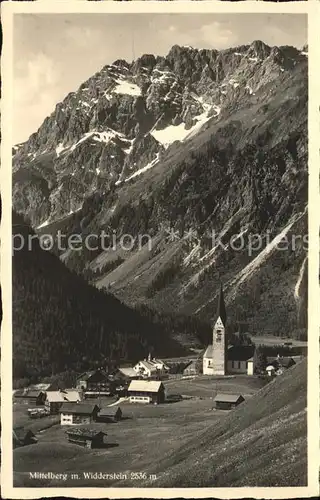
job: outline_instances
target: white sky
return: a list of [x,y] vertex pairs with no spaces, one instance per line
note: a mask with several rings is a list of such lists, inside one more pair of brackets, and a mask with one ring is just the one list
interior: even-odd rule
[[[81,83],[105,66],[120,58],[130,61],[145,53],[152,53],[156,55],[165,55],[174,44],[189,45],[200,48],[213,48],[220,49],[250,43],[254,40],[261,40],[270,45],[293,45],[299,48],[307,43],[307,16],[301,14],[126,14],[15,14],[14,29],[14,84],[13,135],[14,143],[22,142],[38,129],[45,117],[52,113],[57,102],[63,100],[67,93],[77,90]],[[132,49],[132,40],[134,36],[134,55]]]

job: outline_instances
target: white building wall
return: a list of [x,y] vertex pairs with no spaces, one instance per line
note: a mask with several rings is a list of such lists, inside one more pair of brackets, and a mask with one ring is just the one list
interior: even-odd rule
[[73,423],[73,415],[71,414],[67,414],[61,413],[60,418],[60,424],[63,425],[72,425]]
[[254,365],[253,361],[248,361],[247,372],[248,375],[253,375],[254,373]]
[[228,373],[240,373],[247,374],[247,362],[245,361],[232,361],[228,360],[227,367]]
[[212,358],[205,358],[204,356],[203,361],[203,374],[206,375],[213,375],[214,373],[213,367],[213,363]]
[[141,374],[145,376],[150,377],[151,375],[151,371],[144,366],[141,362],[139,362],[132,368],[138,373],[136,374]]
[[130,396],[130,403],[149,403],[151,402],[151,398],[148,396]]

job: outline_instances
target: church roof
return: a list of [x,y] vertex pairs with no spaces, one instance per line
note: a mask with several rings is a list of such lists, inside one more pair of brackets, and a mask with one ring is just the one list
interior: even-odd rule
[[227,317],[226,314],[226,310],[224,298],[222,283],[220,284],[220,288],[218,300],[217,309],[214,321],[216,322],[220,316],[224,326],[226,325],[226,321]]
[[254,353],[255,347],[250,345],[236,345],[234,346],[230,346],[228,350],[227,356],[228,360],[233,361],[247,361],[252,358]]
[[[241,345],[237,346],[229,346],[227,353],[227,359],[231,361],[247,361],[253,357],[255,347],[253,346]],[[203,357],[206,358],[210,358],[210,360],[213,356],[213,347],[212,345],[208,345]]]

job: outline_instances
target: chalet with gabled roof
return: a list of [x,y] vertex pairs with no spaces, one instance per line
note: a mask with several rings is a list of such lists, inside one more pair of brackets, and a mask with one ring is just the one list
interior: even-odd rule
[[60,415],[60,425],[87,425],[97,420],[97,416],[100,410],[98,406],[94,404],[84,403],[69,403],[65,402],[67,403],[63,403],[59,411]]
[[245,400],[243,396],[240,394],[224,394],[218,393],[215,397],[213,401],[214,402],[214,406],[216,409],[229,410],[236,407],[237,406]]
[[134,380],[130,384],[128,391],[129,399],[131,403],[137,402],[140,403],[152,403],[157,404],[165,402],[165,390],[164,386],[161,381]]

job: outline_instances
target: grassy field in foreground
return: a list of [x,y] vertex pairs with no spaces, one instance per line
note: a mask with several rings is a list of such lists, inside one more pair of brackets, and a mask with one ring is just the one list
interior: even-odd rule
[[148,473],[156,474],[159,479],[151,485],[158,487],[196,487],[291,486],[305,486],[307,482],[307,367],[307,361],[303,361],[272,381],[252,398],[247,400],[223,419],[219,420],[205,430],[197,433],[186,443],[181,443],[180,447],[149,468]]
[[[228,412],[220,411],[212,411],[212,397],[216,390],[227,392],[240,392],[251,396],[261,387],[262,381],[253,377],[241,376],[223,379],[211,379],[207,376],[194,379],[176,380],[165,382],[168,392],[184,394],[193,398],[174,403],[157,406],[125,403],[121,404],[125,419],[118,423],[105,424],[101,423],[89,425],[107,432],[106,442],[111,446],[101,449],[87,450],[67,442],[64,428],[59,425],[55,425],[39,433],[37,444],[19,448],[14,451],[15,486],[110,486],[114,481],[105,481],[85,480],[82,476],[82,472],[128,473],[130,487],[130,472],[145,472],[151,463],[159,462],[173,451],[178,451],[181,445],[186,445],[194,437],[212,425],[227,418]],[[69,477],[65,482],[29,479],[29,472],[49,472],[80,473],[80,479],[76,482]],[[14,414],[21,419],[21,410],[15,405]],[[43,426],[47,418],[35,421]]]

